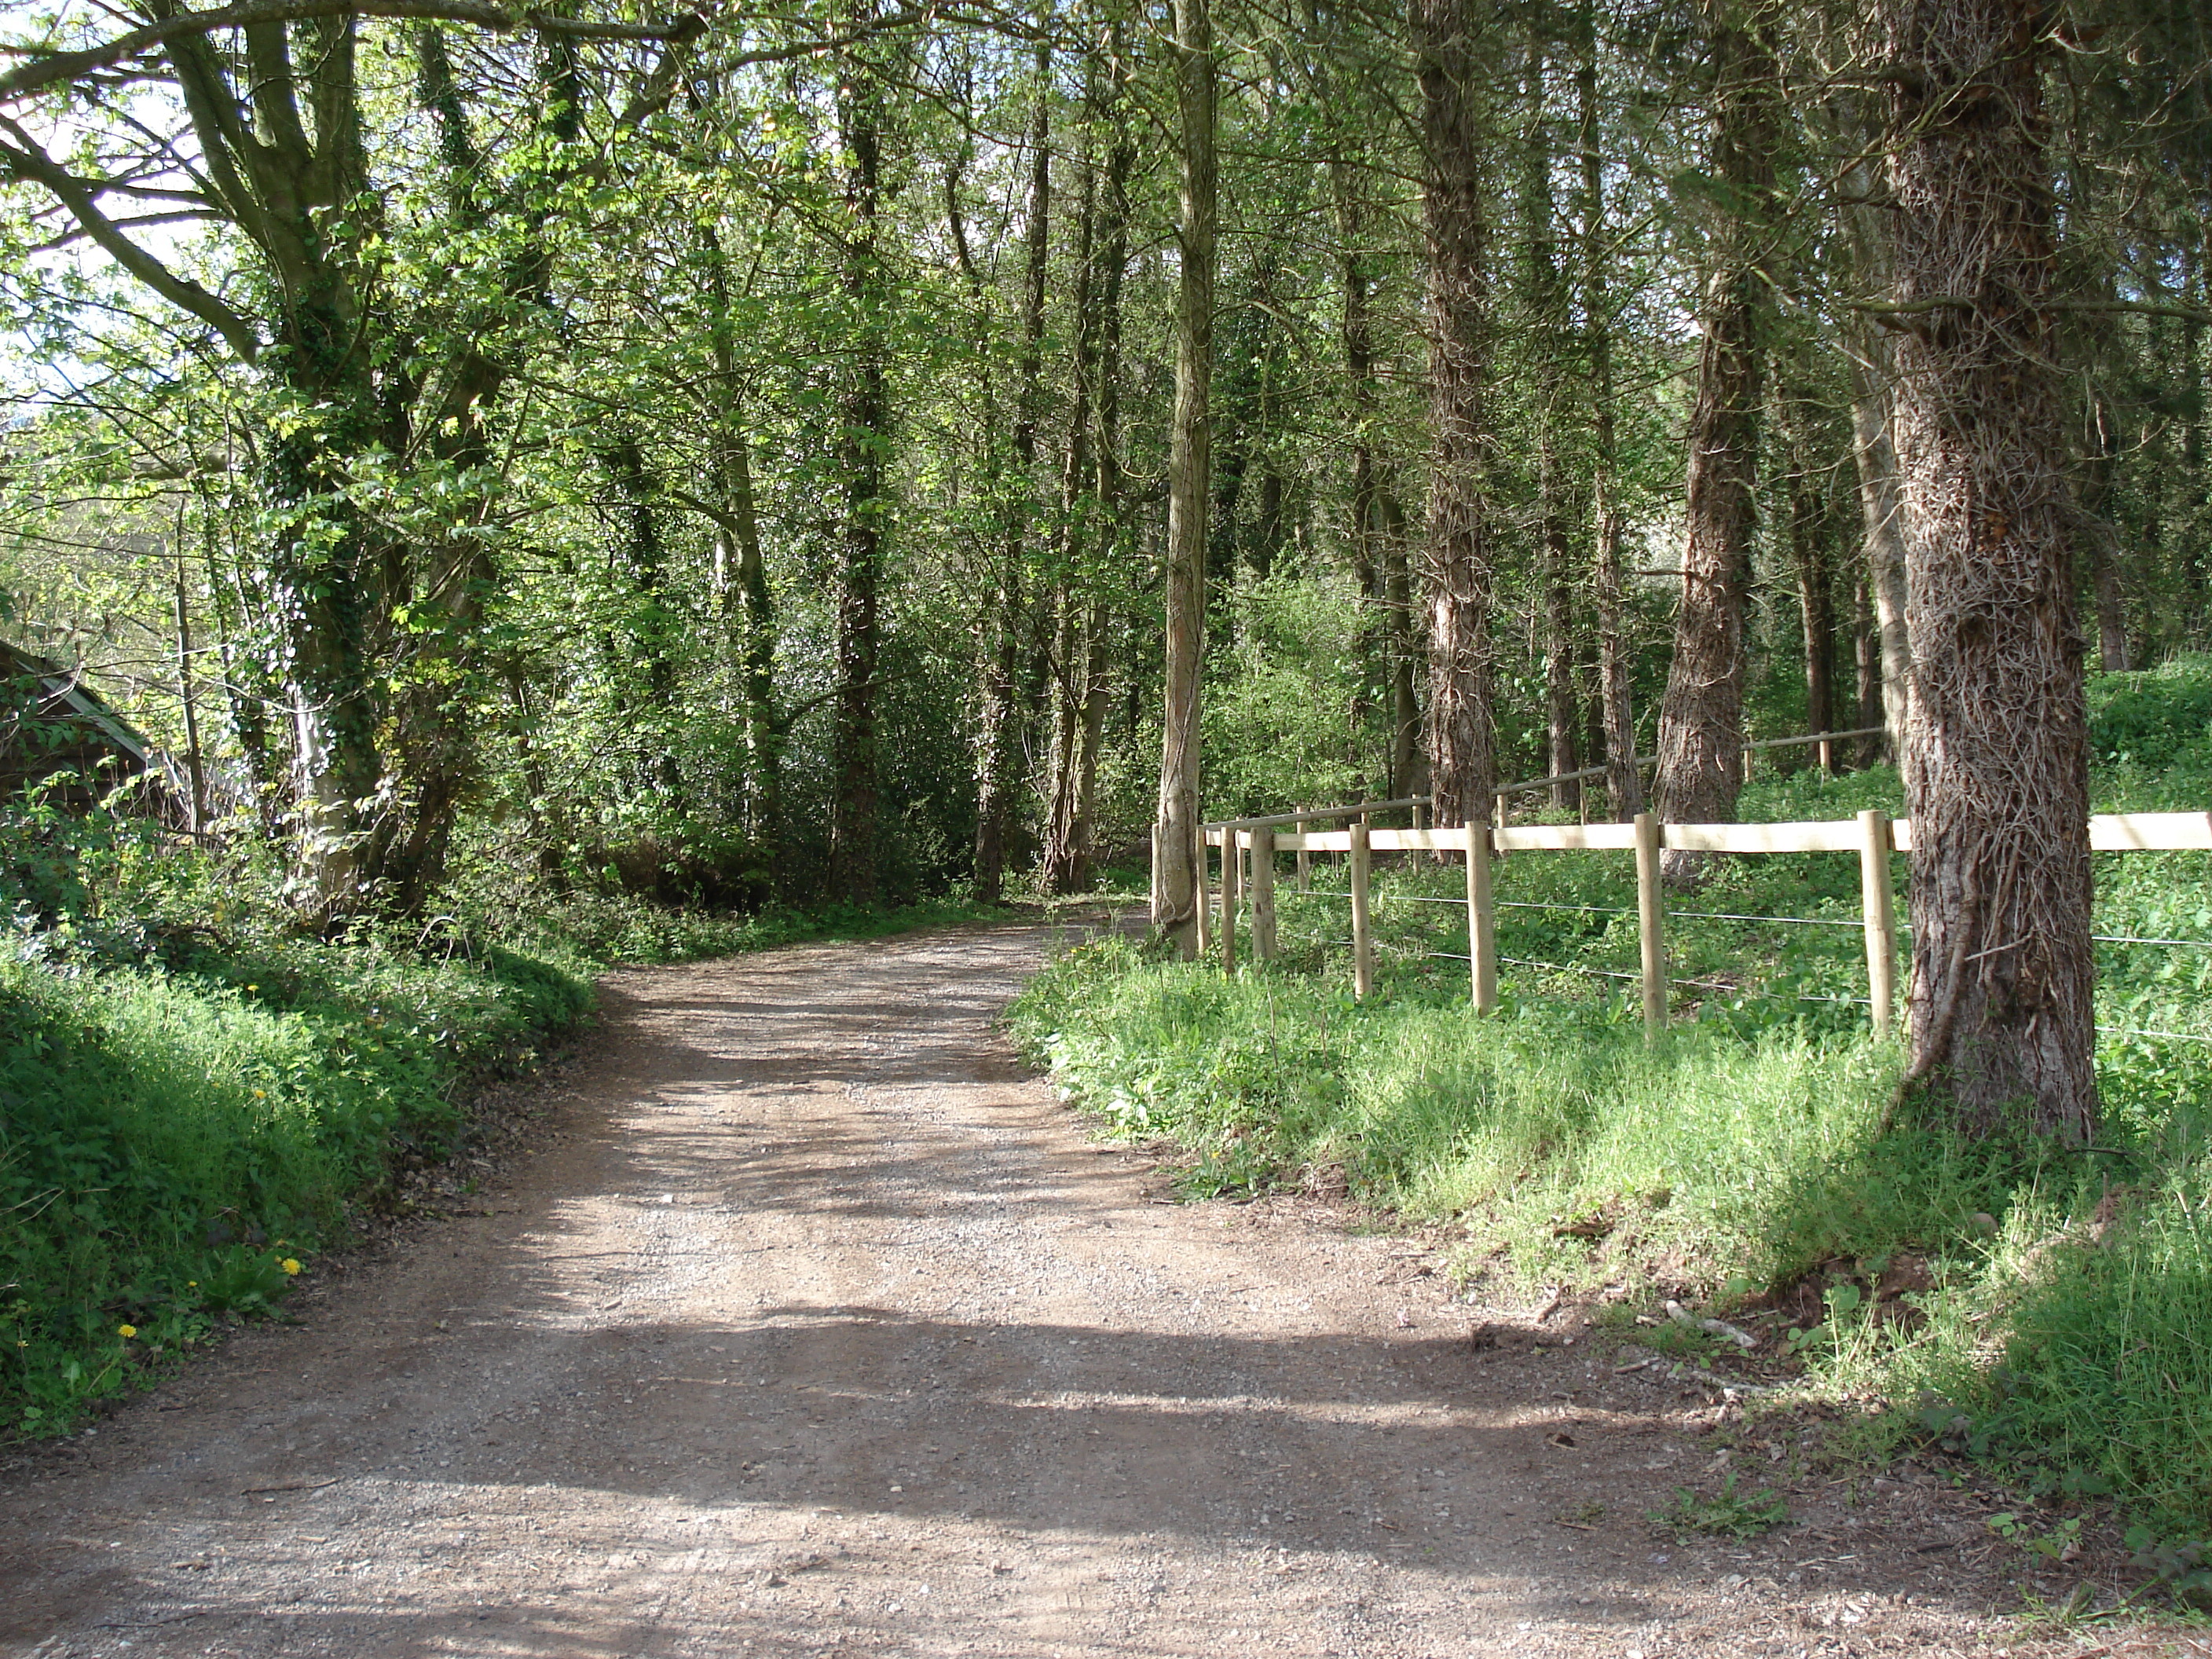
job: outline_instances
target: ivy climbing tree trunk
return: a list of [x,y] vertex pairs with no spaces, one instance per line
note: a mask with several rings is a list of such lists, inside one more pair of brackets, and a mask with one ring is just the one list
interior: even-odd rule
[[2018,1128],[2079,1144],[2096,1126],[2085,699],[2074,593],[2058,331],[2051,301],[2057,264],[2045,98],[2048,15],[2033,0],[1885,0],[1880,10],[1891,75],[1888,178],[1896,200],[1897,443],[1903,481],[1914,691],[1903,759],[1912,827],[1911,1059],[1906,1079],[1924,1116],[1984,1137]]

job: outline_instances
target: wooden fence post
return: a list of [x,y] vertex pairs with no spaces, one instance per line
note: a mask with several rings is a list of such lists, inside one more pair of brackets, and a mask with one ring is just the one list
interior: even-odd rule
[[1356,997],[1364,1001],[1373,991],[1373,958],[1370,915],[1370,828],[1364,817],[1350,826],[1349,877]]
[[[1425,828],[1426,810],[1417,801],[1411,808],[1410,817],[1412,828],[1417,831]],[[1418,865],[1424,861],[1425,855],[1421,849],[1415,848],[1407,852],[1407,860],[1409,864]]]
[[1495,917],[1491,878],[1491,831],[1487,823],[1469,823],[1462,829],[1466,840],[1465,870],[1472,999],[1476,1012],[1482,1013],[1494,1012],[1498,1003]]
[[[1310,861],[1309,851],[1302,844],[1296,853],[1296,887],[1301,893],[1310,890]],[[1306,823],[1302,819],[1292,825],[1293,831],[1302,836],[1307,830]]]
[[1224,972],[1232,974],[1236,967],[1237,915],[1241,896],[1241,831],[1234,823],[1223,825],[1222,906],[1219,945]]
[[1195,830],[1194,862],[1196,910],[1196,952],[1201,959],[1211,948],[1210,895],[1208,876],[1208,831],[1201,823]]
[[1889,864],[1893,842],[1888,815],[1876,809],[1858,813],[1862,831],[1861,860],[1863,905],[1873,1030],[1877,1036],[1890,1034],[1894,1017],[1896,931]]
[[1254,958],[1263,961],[1273,958],[1277,953],[1277,933],[1274,890],[1275,830],[1270,826],[1261,826],[1252,832],[1250,884],[1251,897],[1251,928]]
[[1660,875],[1662,828],[1653,813],[1638,813],[1634,820],[1644,1013],[1647,1039],[1656,1042],[1667,1028],[1668,1012],[1663,927],[1664,915]]

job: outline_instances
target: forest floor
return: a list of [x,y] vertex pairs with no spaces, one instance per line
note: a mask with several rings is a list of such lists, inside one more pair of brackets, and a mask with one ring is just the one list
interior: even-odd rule
[[1017,926],[952,929],[611,975],[600,1029],[559,1072],[518,1098],[532,1122],[474,1193],[351,1263],[330,1263],[289,1304],[300,1322],[256,1328],[88,1433],[0,1465],[0,1654],[342,1656],[1297,1655],[1446,1659],[1494,1655],[2212,1654],[2212,1640],[2181,1630],[2071,1634],[2021,1620],[2024,1595],[2063,1596],[2084,1563],[2037,1583],[1986,1525],[1990,1498],[1931,1470],[1820,1472],[1784,1436],[1733,1454],[1789,1499],[1792,1523],[1752,1540],[1677,1541],[1646,1518],[1687,1484],[1708,1489],[1739,1408],[1565,1310],[1474,1308],[1450,1292],[1427,1240],[1378,1231],[1325,1200],[1175,1204],[1153,1157],[1097,1144],[1013,1055],[995,1020],[1055,932]]

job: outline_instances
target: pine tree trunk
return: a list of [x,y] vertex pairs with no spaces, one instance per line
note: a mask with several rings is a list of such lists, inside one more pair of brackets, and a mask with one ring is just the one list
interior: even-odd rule
[[1445,826],[1488,822],[1495,783],[1488,678],[1492,552],[1485,494],[1490,460],[1491,296],[1482,88],[1488,72],[1479,30],[1488,13],[1468,0],[1413,0],[1410,21],[1420,94],[1424,216],[1430,270],[1427,305],[1431,375],[1431,466],[1422,578],[1429,651],[1427,744],[1435,823]]
[[1598,674],[1608,808],[1615,821],[1630,821],[1643,809],[1643,788],[1636,760],[1632,666],[1626,635],[1627,603],[1622,550],[1623,525],[1620,508],[1605,192],[1597,93],[1595,9],[1586,3],[1580,20],[1583,56],[1577,75],[1583,234],[1580,252],[1580,273],[1591,410],[1595,605],[1598,634]]
[[1906,600],[1905,522],[1898,460],[1891,433],[1891,398],[1865,360],[1887,366],[1891,356],[1890,346],[1868,331],[1851,357],[1854,453],[1863,529],[1864,558],[1877,621],[1879,710],[1891,757],[1901,759],[1912,696],[1912,659]]
[[[1852,311],[1844,324],[1844,354],[1849,366],[1855,461],[1863,527],[1863,560],[1878,626],[1878,698],[1871,711],[1863,705],[1861,725],[1884,725],[1887,756],[1901,765],[1911,704],[1912,659],[1906,604],[1905,529],[1898,459],[1892,433],[1896,365],[1892,331],[1863,312]],[[1839,227],[1853,281],[1863,292],[1880,295],[1894,287],[1893,233],[1885,215],[1861,200],[1839,210]],[[1843,131],[1867,153],[1878,149],[1881,137],[1861,105]],[[1846,176],[1846,191],[1860,199],[1872,197],[1875,182],[1869,167],[1857,166]]]
[[[1770,12],[1762,8],[1747,17],[1738,0],[1706,0],[1705,17],[1715,61],[1712,118],[1712,171],[1725,190],[1725,203],[1712,210],[1697,392],[1690,418],[1682,592],[1659,727],[1657,794],[1660,816],[1668,823],[1732,822],[1742,780],[1743,702],[1746,679],[1745,613],[1750,578],[1770,275],[1763,269],[1781,123]],[[1670,880],[1695,879],[1707,865],[1703,854],[1668,852],[1662,861]]]
[[1897,204],[1896,319],[1901,325],[1895,428],[1904,487],[1915,680],[1904,766],[1912,826],[1911,1068],[1925,1115],[1978,1136],[2017,1128],[2079,1143],[2096,1125],[2085,703],[2070,565],[2064,427],[2052,295],[2057,257],[2043,93],[2045,14],[2029,0],[1885,0],[1881,9],[1893,88],[1887,167]]
[[[1523,90],[1525,117],[1520,196],[1524,264],[1522,307],[1529,338],[1528,356],[1534,368],[1536,508],[1542,580],[1541,648],[1545,670],[1547,775],[1557,775],[1579,769],[1579,722],[1575,678],[1574,580],[1559,446],[1557,376],[1568,360],[1569,326],[1566,289],[1557,247],[1556,205],[1552,182],[1553,157],[1548,118],[1547,44],[1541,27],[1531,27],[1526,42]],[[1571,810],[1580,805],[1581,783],[1577,779],[1553,785],[1550,793],[1553,807]]]
[[1801,447],[1794,456],[1790,492],[1790,549],[1798,583],[1801,634],[1807,696],[1807,732],[1821,732],[1838,728],[1834,703],[1835,623],[1832,580],[1826,544],[1826,504],[1821,494],[1822,479],[1809,471],[1809,458]]
[[1216,264],[1217,175],[1215,140],[1217,75],[1210,0],[1174,0],[1175,58],[1181,141],[1182,178],[1174,402],[1170,444],[1168,544],[1165,562],[1165,659],[1162,765],[1152,851],[1151,921],[1185,958],[1195,956],[1197,919],[1195,837],[1199,820],[1200,682],[1204,641],[1211,450],[1210,397]]

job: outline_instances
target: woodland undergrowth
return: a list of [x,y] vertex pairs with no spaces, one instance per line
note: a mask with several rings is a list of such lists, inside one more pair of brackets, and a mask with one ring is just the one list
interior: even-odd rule
[[[1364,1004],[1352,996],[1340,872],[1322,862],[1305,897],[1282,878],[1282,956],[1231,977],[1111,936],[1062,954],[1015,1006],[1017,1036],[1107,1135],[1178,1146],[1186,1192],[1217,1197],[1304,1184],[1463,1234],[1462,1267],[1587,1296],[1623,1319],[1675,1297],[1759,1326],[1767,1353],[1857,1425],[1861,1446],[1929,1445],[1999,1465],[2039,1493],[2110,1498],[2160,1535],[2201,1535],[2212,1516],[2212,1187],[2205,1162],[2212,1053],[2212,947],[2100,944],[2099,1072],[2106,1120],[2095,1150],[1960,1141],[1906,1120],[1884,1126],[1900,1058],[1865,1025],[1863,945],[1857,919],[1856,857],[1818,854],[1733,860],[1695,894],[1673,896],[1670,927],[1675,1030],[1656,1048],[1644,1041],[1634,982],[1569,970],[1634,970],[1633,879],[1625,856],[1523,854],[1497,867],[1498,895],[1502,910],[1500,952],[1555,966],[1506,968],[1503,1012],[1484,1019],[1468,1010],[1463,912],[1451,903],[1458,872],[1404,864],[1377,872],[1378,994]],[[2202,809],[2212,796],[2212,678],[2187,663],[2165,673],[2107,677],[2096,689],[2099,810]],[[2212,856],[2134,854],[2099,857],[2098,933],[2137,939],[2212,939]],[[1746,819],[1831,818],[1899,802],[1895,774],[1879,769],[1838,778],[1767,777],[1746,792]]]

